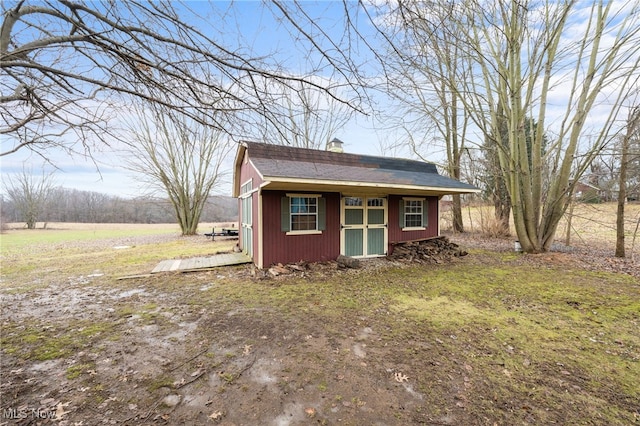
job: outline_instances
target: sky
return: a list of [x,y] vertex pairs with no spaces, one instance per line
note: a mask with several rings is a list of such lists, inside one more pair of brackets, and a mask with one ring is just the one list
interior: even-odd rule
[[[185,4],[200,18],[186,18],[204,30],[207,34],[224,45],[235,46],[261,54],[276,52],[274,60],[287,66],[293,74],[302,70],[314,58],[305,56],[302,48],[293,43],[288,29],[276,20],[271,12],[261,7],[261,3],[256,1],[214,2],[212,11],[210,3],[199,1],[189,1]],[[128,198],[145,194],[148,188],[131,172],[122,167],[127,154],[117,154],[105,146],[93,151],[92,159],[78,154],[71,155],[61,150],[51,149],[46,152],[49,163],[37,154],[25,149],[0,158],[0,177],[4,181],[12,173],[20,173],[23,169],[39,175],[45,170],[49,172],[55,169],[55,180],[57,185],[67,188],[99,192]],[[361,116],[352,120],[339,132],[334,135],[343,141],[348,152],[375,155],[382,153],[378,143],[378,135],[370,118]],[[332,21],[339,22],[342,11],[341,2],[319,2],[308,10],[318,15],[318,22],[331,31],[334,27]],[[227,179],[216,191],[216,195],[231,195],[231,172],[227,174]],[[232,157],[226,166],[230,172],[233,162]],[[187,10],[183,15],[188,16]]]
[[[273,53],[273,59],[293,74],[301,73],[308,66],[318,61],[316,57],[305,55],[305,48],[295,43],[288,28],[276,19],[270,11],[259,6],[263,3],[254,1],[214,2],[190,1],[186,4],[199,18],[185,18],[222,44],[259,54]],[[117,154],[107,147],[94,151],[92,158],[88,159],[78,155],[71,156],[60,150],[49,150],[46,155],[56,167],[56,183],[63,187],[109,194],[127,198],[143,195],[147,190],[132,173],[124,169],[122,165],[126,159],[122,154]],[[386,123],[377,121],[373,116],[356,115],[348,124],[334,135],[345,143],[345,152],[373,155],[408,157],[412,155],[406,148],[388,148],[388,142],[402,138],[400,133],[383,129]],[[303,3],[316,22],[335,38],[342,34],[344,13],[342,3],[333,1]],[[0,157],[0,179],[7,180],[7,174],[19,172],[25,169],[40,174],[43,167],[49,172],[52,168],[38,155],[24,149],[7,156]],[[549,98],[550,102],[557,102],[560,108],[567,95],[568,84],[560,82]],[[216,190],[216,195],[231,195],[231,169],[234,159],[230,158],[226,163],[228,180]],[[376,43],[373,30],[367,21],[362,19],[360,29],[370,43]],[[427,159],[437,163],[443,160],[443,150],[433,150]],[[365,54],[368,50],[354,48],[354,54]],[[580,27],[581,22],[571,22],[573,26]],[[304,31],[316,31],[305,27]],[[383,104],[385,99],[376,99]],[[548,120],[553,123],[553,116]]]

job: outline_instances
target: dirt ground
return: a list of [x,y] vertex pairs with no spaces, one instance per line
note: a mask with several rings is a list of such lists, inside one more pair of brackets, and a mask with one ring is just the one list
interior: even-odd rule
[[[61,328],[94,321],[111,321],[119,338],[90,344],[68,357],[38,362],[25,361],[4,355],[2,365],[2,407],[13,407],[14,413],[5,411],[3,423],[32,424],[47,423],[46,416],[54,416],[56,424],[83,425],[106,424],[203,424],[215,422],[226,425],[369,424],[398,424],[397,414],[421,404],[424,396],[402,375],[410,366],[395,362],[392,349],[380,343],[380,331],[366,318],[353,318],[349,326],[330,333],[310,318],[306,322],[284,318],[278,312],[239,306],[229,310],[224,307],[191,304],[182,296],[205,292],[226,274],[242,274],[246,268],[230,269],[191,275],[194,283],[178,292],[157,291],[158,280],[172,280],[171,276],[142,279],[126,290],[104,288],[95,276],[47,287],[36,294],[4,296],[2,317],[31,322],[38,317],[38,326],[48,333],[66,333]],[[148,314],[122,315],[122,307],[150,307]],[[76,379],[67,379],[69,368],[77,365],[84,366]],[[455,413],[444,413],[439,421],[449,425],[455,418]],[[450,387],[462,386],[461,378],[451,379]],[[70,332],[83,332],[81,327]]]
[[[116,281],[100,273],[71,277],[35,291],[2,293],[3,337],[26,336],[25,329],[32,330],[35,352],[40,338],[61,356],[21,356],[3,350],[0,388],[2,413],[0,424],[117,425],[161,424],[182,425],[310,425],[314,424],[387,425],[415,424],[442,425],[564,423],[561,413],[542,418],[518,400],[488,400],[502,414],[487,416],[470,400],[489,392],[481,376],[460,355],[465,344],[452,335],[433,335],[428,340],[418,336],[418,329],[388,330],[384,308],[372,315],[347,314],[329,322],[317,316],[318,309],[304,309],[318,302],[308,300],[296,311],[211,296],[218,289],[241,281],[259,289],[294,284],[286,280],[256,280],[249,265],[188,274],[167,274]],[[577,254],[554,253],[538,262],[582,262],[596,268]],[[497,242],[496,250],[510,250],[509,242]],[[354,277],[367,271],[341,271]],[[387,267],[373,262],[364,269]],[[625,274],[626,263],[617,267]],[[567,390],[575,392],[569,380]],[[56,347],[51,339],[63,343]],[[461,241],[472,247],[473,241]],[[456,262],[473,262],[467,258]]]

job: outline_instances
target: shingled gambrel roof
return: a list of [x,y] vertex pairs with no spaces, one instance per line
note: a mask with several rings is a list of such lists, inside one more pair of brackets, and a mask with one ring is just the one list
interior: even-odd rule
[[[383,189],[389,193],[415,193],[439,195],[477,192],[478,188],[441,175],[434,164],[413,160],[334,152],[252,142],[243,142],[239,150],[236,160],[236,176],[245,151],[249,151],[249,160],[265,182],[264,187],[272,189],[299,190],[335,190],[343,192],[357,188],[363,191],[379,191]],[[234,182],[234,196],[239,189],[239,182]]]

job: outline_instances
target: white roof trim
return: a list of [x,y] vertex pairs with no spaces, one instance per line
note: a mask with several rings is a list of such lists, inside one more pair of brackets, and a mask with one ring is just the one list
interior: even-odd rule
[[310,184],[326,186],[343,186],[367,188],[389,188],[398,190],[406,189],[406,190],[456,194],[459,193],[477,193],[481,191],[480,189],[467,189],[443,187],[434,187],[415,185],[392,184],[386,183],[364,182],[357,182],[330,180],[275,177],[265,176],[264,178],[265,182],[273,183],[278,182],[296,184]]

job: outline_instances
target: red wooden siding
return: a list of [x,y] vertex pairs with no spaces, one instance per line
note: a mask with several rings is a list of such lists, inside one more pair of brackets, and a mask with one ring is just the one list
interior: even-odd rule
[[389,252],[390,254],[393,248],[391,243],[418,239],[438,236],[438,219],[439,221],[438,200],[438,196],[427,196],[425,200],[428,206],[428,215],[427,226],[425,230],[407,231],[402,231],[399,222],[399,206],[402,196],[390,195],[389,198],[388,221],[388,230]]
[[303,235],[287,235],[281,229],[281,198],[287,195],[285,191],[262,191],[263,261],[262,267],[267,267],[276,263],[293,263],[303,260],[312,262],[334,260],[340,253],[340,197],[338,193],[320,193],[326,200],[326,228],[321,234]]
[[[326,229],[320,234],[296,235],[287,235],[281,228],[281,198],[287,195],[285,191],[256,191],[252,194],[253,226],[253,250],[254,262],[260,263],[260,253],[262,253],[262,262],[261,267],[268,267],[276,263],[294,263],[302,260],[314,262],[334,260],[340,253],[340,193],[320,193],[326,201]],[[402,231],[399,222],[399,203],[403,196],[391,195],[388,198],[388,254],[393,251],[393,243],[437,236],[439,215],[438,200],[436,196],[426,197],[428,217],[428,223],[425,230],[411,231]],[[259,176],[250,164],[243,164],[241,170],[241,182],[245,183],[248,179],[253,178],[253,188],[256,189],[262,181]],[[263,231],[261,248],[259,234],[261,224]],[[260,202],[259,197],[261,197],[262,211],[262,219],[259,218]],[[238,242],[242,245],[242,234]]]

